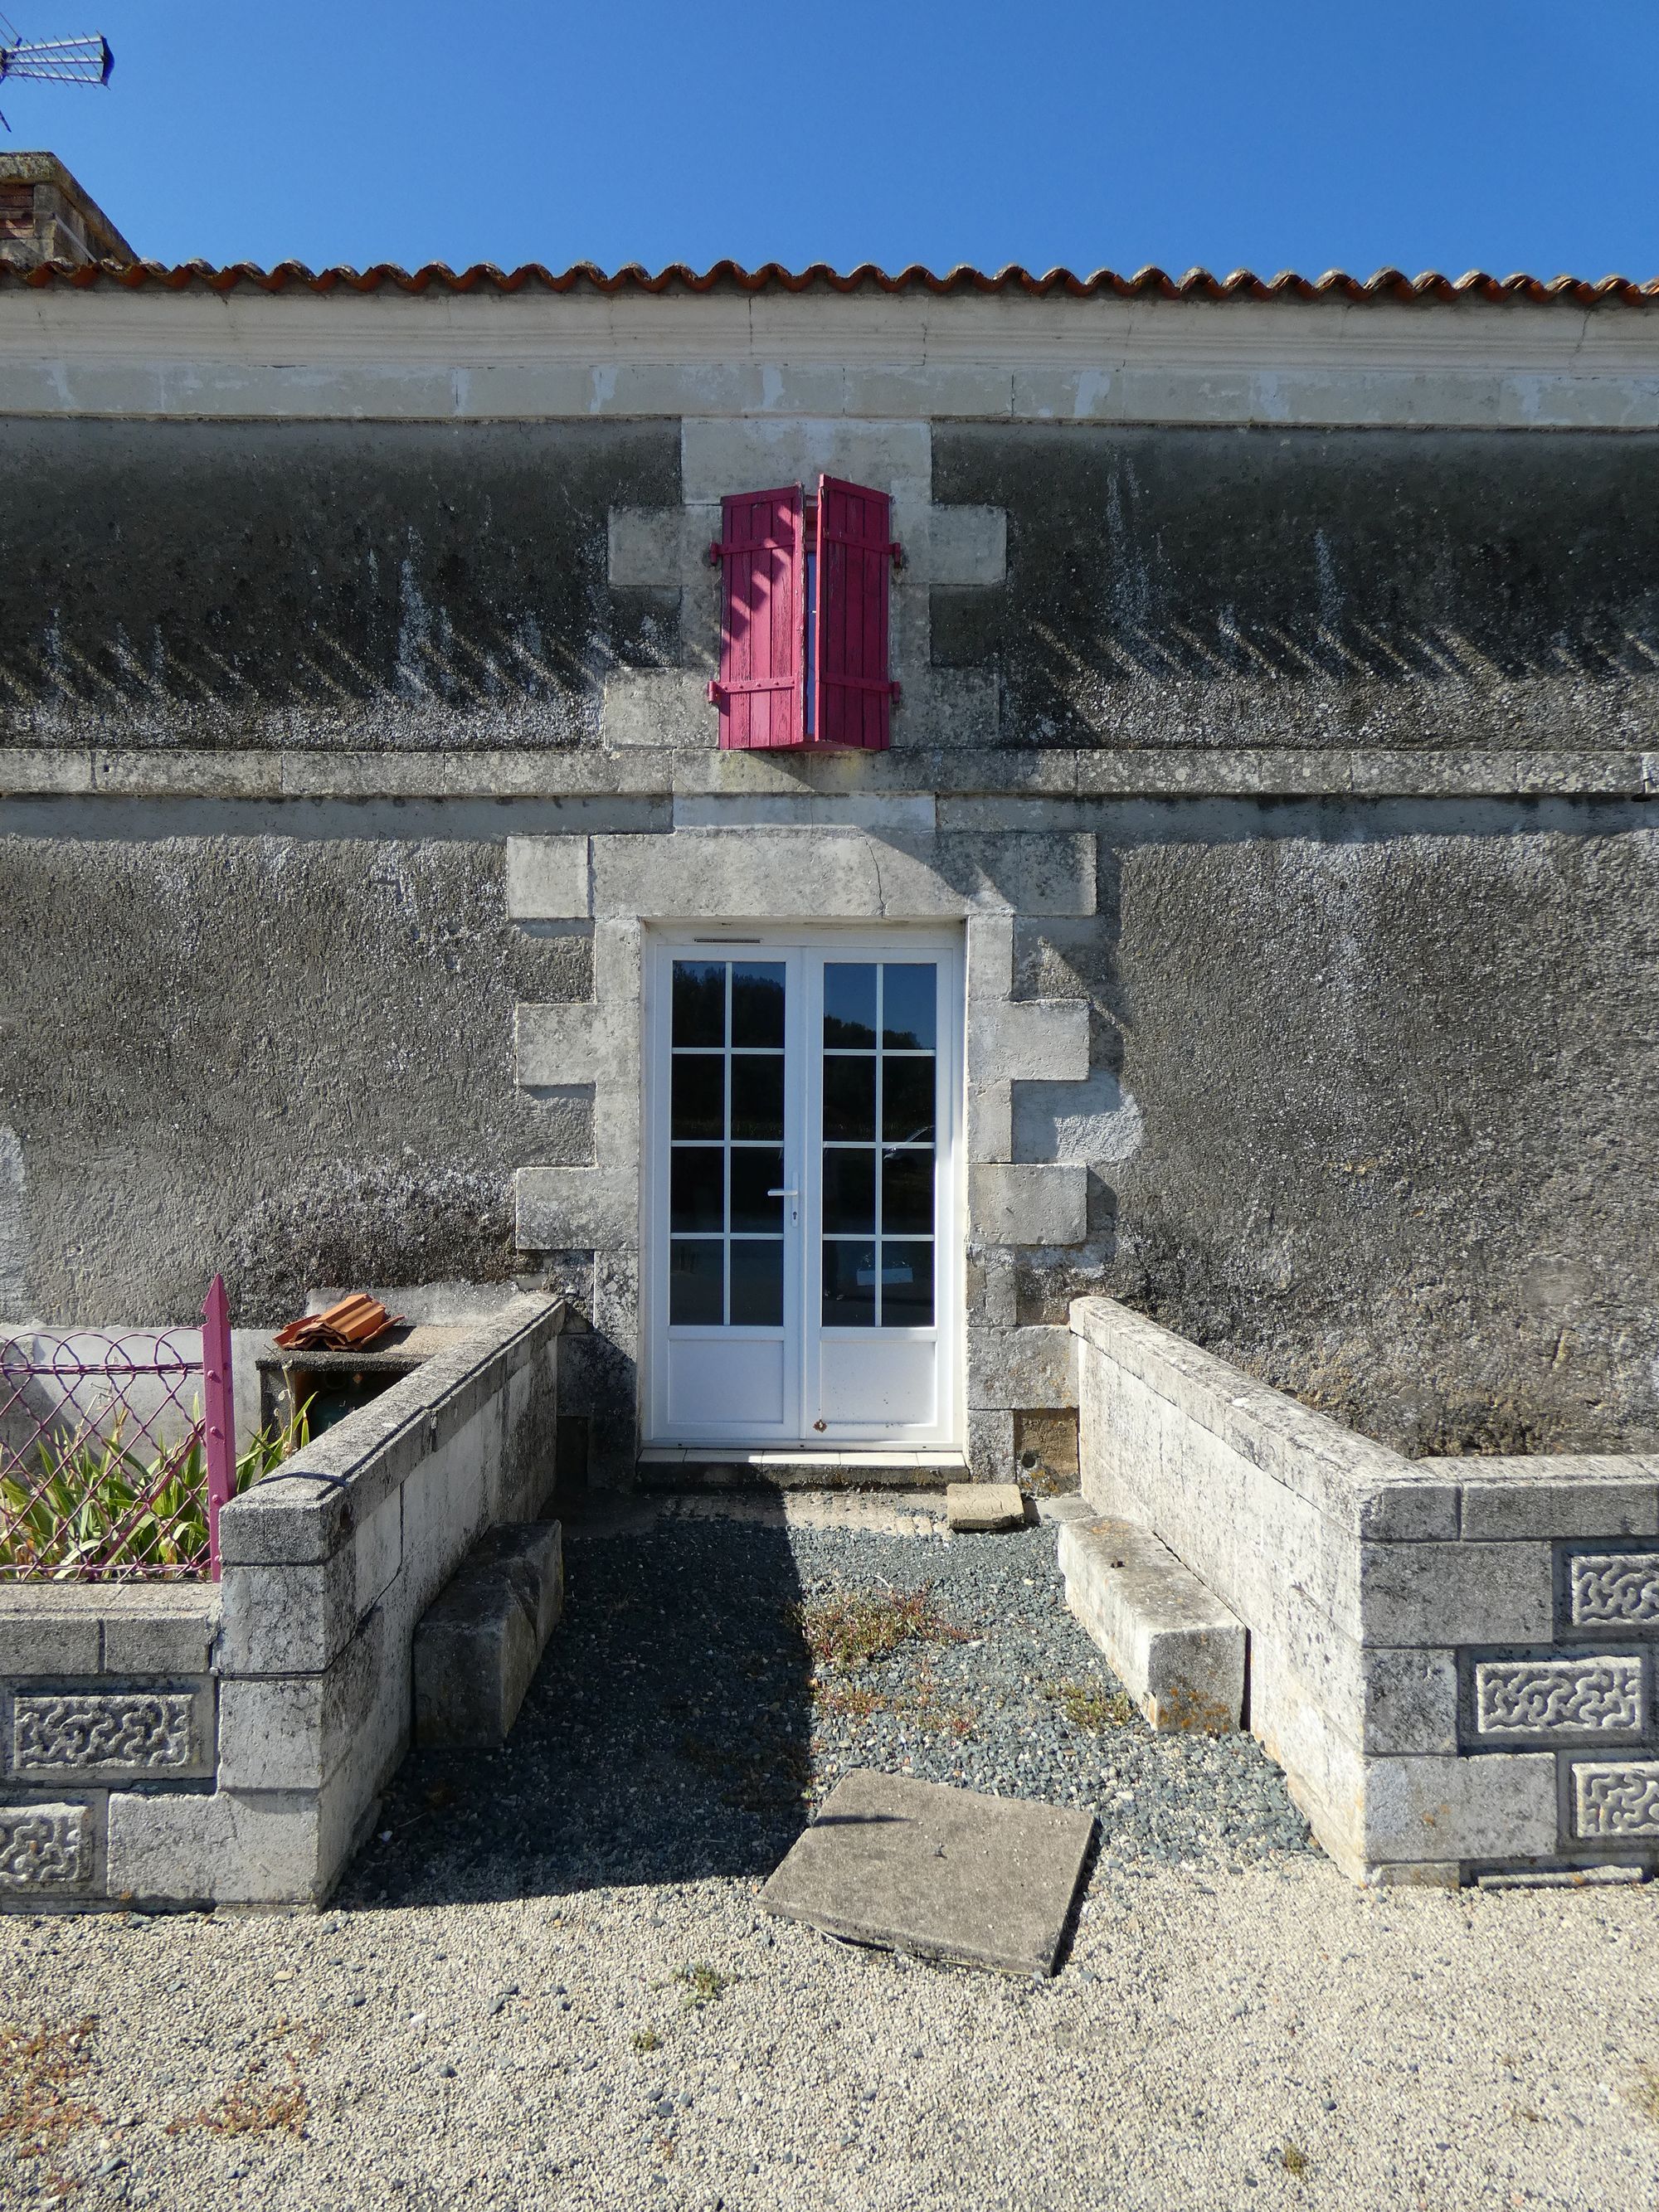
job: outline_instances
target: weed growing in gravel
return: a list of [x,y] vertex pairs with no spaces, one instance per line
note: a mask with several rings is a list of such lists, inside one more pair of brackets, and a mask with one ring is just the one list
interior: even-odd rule
[[1122,1726],[1134,1719],[1137,1710],[1132,1698],[1122,1689],[1108,1693],[1098,1685],[1068,1680],[1045,1686],[1048,1694],[1060,1705],[1070,1724],[1088,1733],[1098,1733],[1109,1726]]
[[1281,2149],[1280,2159],[1285,2171],[1291,2176],[1299,2178],[1308,2171],[1310,2162],[1307,2154],[1293,2142],[1286,2140]]
[[1626,2098],[1637,2112],[1653,2124],[1659,2125],[1659,2066],[1646,2063],[1638,2068],[1635,2076],[1626,2090]]
[[866,1686],[832,1686],[823,1691],[821,1701],[827,1711],[845,1717],[862,1719],[888,1709],[889,1700],[882,1694]]
[[0,2139],[8,2140],[19,2160],[45,2156],[61,2147],[65,2138],[82,2127],[98,2123],[102,2116],[78,2093],[92,2063],[91,2044],[98,2026],[96,2016],[88,2016],[64,2028],[0,2025]]
[[[211,2106],[170,2121],[165,2132],[173,2136],[198,2128],[222,2135],[234,2136],[283,2131],[301,2135],[310,2115],[309,2100],[293,2051],[278,2048],[284,2039],[304,2032],[294,2022],[279,2019],[266,2033],[267,2048],[255,2051],[240,2078]],[[273,2078],[273,2062],[279,2058],[286,2064],[287,2079]],[[321,2039],[313,2035],[308,2039],[313,2054]]]
[[659,2049],[662,2045],[662,2037],[653,2028],[648,2027],[634,2033],[631,2039],[632,2048],[635,2053],[642,2055]]
[[697,1962],[678,1971],[673,1978],[682,1988],[682,2004],[688,2008],[701,2008],[719,2000],[731,1985],[729,1978],[721,1974],[707,1962]]
[[817,1665],[830,1672],[854,1669],[888,1657],[902,1644],[914,1642],[938,1644],[968,1641],[970,1632],[950,1622],[939,1611],[930,1583],[909,1591],[839,1592],[822,1601],[790,1607],[788,1613]]

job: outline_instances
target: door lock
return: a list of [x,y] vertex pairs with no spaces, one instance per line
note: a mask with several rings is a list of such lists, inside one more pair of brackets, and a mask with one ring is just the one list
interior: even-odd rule
[[791,1222],[799,1222],[798,1188],[769,1188],[767,1193],[768,1197],[778,1197],[787,1199],[791,1201]]

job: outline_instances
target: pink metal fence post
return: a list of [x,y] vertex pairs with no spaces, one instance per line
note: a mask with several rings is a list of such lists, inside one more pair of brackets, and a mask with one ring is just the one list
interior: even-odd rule
[[220,1575],[219,1516],[222,1506],[231,1499],[234,1492],[235,1437],[231,1338],[228,1296],[222,1275],[215,1273],[203,1310],[204,1444],[207,1471],[210,1569],[213,1580]]

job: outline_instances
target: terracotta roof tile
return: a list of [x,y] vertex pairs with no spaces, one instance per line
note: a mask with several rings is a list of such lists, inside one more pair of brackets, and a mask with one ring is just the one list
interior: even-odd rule
[[1431,271],[1414,276],[1387,268],[1364,280],[1334,270],[1312,280],[1286,271],[1266,280],[1243,270],[1219,277],[1197,268],[1176,278],[1152,265],[1127,276],[1103,269],[1084,277],[1061,268],[1037,275],[1016,264],[992,272],[962,265],[939,274],[915,264],[890,275],[869,263],[842,274],[821,263],[795,272],[770,262],[751,271],[725,259],[700,274],[682,264],[670,264],[654,274],[635,264],[610,273],[582,262],[556,273],[536,263],[508,271],[482,263],[459,272],[434,262],[411,271],[383,263],[361,271],[337,266],[315,272],[292,260],[264,270],[247,262],[219,268],[200,260],[172,266],[155,262],[40,264],[28,269],[0,263],[0,283],[35,288],[118,286],[126,289],[295,292],[517,293],[528,289],[562,295],[586,289],[604,295],[825,290],[836,293],[1016,294],[1033,297],[1158,299],[1205,302],[1330,300],[1338,301],[1562,301],[1576,306],[1659,304],[1659,278],[1639,283],[1615,275],[1595,280],[1469,272],[1455,279]]

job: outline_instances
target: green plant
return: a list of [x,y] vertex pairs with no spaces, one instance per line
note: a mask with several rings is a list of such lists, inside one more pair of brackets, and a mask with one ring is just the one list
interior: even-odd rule
[[1300,2177],[1307,2172],[1310,2163],[1309,2157],[1295,2142],[1287,2140],[1281,2148],[1280,2159],[1284,2170],[1293,2177]]
[[662,2039],[654,2028],[648,2027],[635,2033],[631,2038],[632,2048],[637,2053],[643,2054],[653,2051],[661,2047]]
[[1048,1694],[1060,1703],[1070,1724],[1088,1733],[1099,1733],[1109,1726],[1124,1726],[1135,1717],[1136,1708],[1133,1700],[1121,1688],[1109,1693],[1097,1684],[1063,1681],[1047,1686]]
[[966,1640],[969,1632],[949,1622],[939,1611],[930,1584],[908,1592],[838,1593],[819,1602],[791,1607],[790,1616],[817,1665],[832,1671],[855,1668],[887,1657],[906,1642],[941,1643]]
[[[183,1445],[155,1447],[148,1460],[123,1444],[125,1419],[118,1419],[106,1437],[85,1421],[71,1434],[44,1437],[37,1447],[38,1474],[0,1474],[0,1571],[49,1578],[95,1577],[122,1570],[178,1570],[200,1567],[208,1551],[207,1470],[198,1405],[193,1405],[191,1434]],[[240,1495],[308,1441],[308,1418],[302,1408],[288,1424],[259,1431],[235,1462],[232,1496]]]
[[701,2008],[720,1999],[730,1985],[730,1978],[724,1976],[707,1962],[697,1962],[678,1972],[673,1978],[682,1988],[682,2004],[689,2008]]

